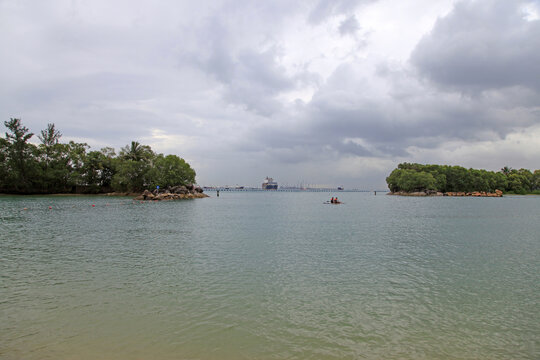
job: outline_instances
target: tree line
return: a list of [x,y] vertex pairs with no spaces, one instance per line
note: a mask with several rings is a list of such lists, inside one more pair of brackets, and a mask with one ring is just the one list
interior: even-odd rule
[[432,190],[442,192],[469,192],[478,191],[493,192],[497,189],[507,193],[521,194],[540,193],[540,170],[531,171],[523,168],[518,170],[506,166],[497,172],[474,169],[467,169],[459,166],[437,165],[410,163],[401,163],[386,179],[390,191],[395,192],[403,191],[408,192]]
[[65,143],[60,142],[62,135],[52,123],[37,136],[40,142],[38,146],[28,141],[35,135],[21,123],[20,119],[12,118],[4,123],[7,130],[4,137],[0,137],[0,193],[27,194],[75,193],[101,193],[113,191],[122,192],[133,192],[162,187],[195,183],[196,173],[187,162],[175,155],[166,155],[155,153],[150,146],[142,145],[135,141],[124,147],[116,154],[114,148],[106,147],[98,151],[89,151],[89,145],[72,141]]

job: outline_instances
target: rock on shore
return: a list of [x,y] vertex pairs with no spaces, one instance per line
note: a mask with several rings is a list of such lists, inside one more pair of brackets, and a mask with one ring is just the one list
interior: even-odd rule
[[478,197],[503,197],[503,192],[497,189],[494,193],[486,192],[477,192],[479,191],[471,192],[449,192],[443,193],[432,190],[428,190],[417,192],[402,192],[404,191],[396,192],[391,192],[387,194],[391,195],[412,196],[454,196],[463,197],[467,196]]
[[204,194],[202,188],[192,185],[182,186],[184,185],[178,185],[180,186],[175,186],[164,189],[157,189],[152,192],[146,190],[141,194],[133,199],[136,200],[153,200],[157,201],[162,200],[174,200],[187,199],[202,198],[209,197],[208,195]]

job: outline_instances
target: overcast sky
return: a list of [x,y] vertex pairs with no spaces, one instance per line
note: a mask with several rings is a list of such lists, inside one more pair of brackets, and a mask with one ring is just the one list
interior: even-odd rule
[[52,121],[63,134],[63,140],[86,142],[95,150],[108,145],[118,149],[135,139],[159,152],[181,156],[195,168],[199,185],[260,185],[265,176],[272,176],[281,184],[324,184],[369,189],[386,189],[385,177],[400,162],[436,163],[497,170],[504,167],[540,169],[540,0],[417,0],[397,1],[393,0],[153,1],[68,0],[60,1],[0,0],[0,120],[17,117],[36,134]]

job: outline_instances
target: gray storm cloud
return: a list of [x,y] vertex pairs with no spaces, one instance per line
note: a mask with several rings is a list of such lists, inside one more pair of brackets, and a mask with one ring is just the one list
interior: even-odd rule
[[[0,1],[0,45],[4,50],[0,62],[0,114],[4,120],[18,116],[35,133],[53,121],[68,139],[82,140],[97,148],[108,144],[117,148],[133,140],[148,142],[159,151],[171,151],[195,163],[202,183],[256,183],[267,174],[293,183],[307,175],[320,177],[312,182],[366,183],[384,186],[384,173],[401,161],[440,161],[450,143],[472,149],[480,143],[485,148],[518,134],[535,131],[540,122],[540,3],[536,1],[474,0],[460,1],[440,0],[431,7],[443,11],[428,13],[424,3],[409,2],[404,13],[382,1],[361,0],[315,1],[215,1],[209,2],[161,1],[156,4],[141,2],[30,3],[8,0]],[[431,16],[431,25],[425,25],[400,59],[387,55],[403,45],[411,30]],[[512,156],[516,163],[523,163],[518,150]],[[370,171],[354,170],[359,162]],[[528,144],[529,153],[534,152],[535,144]],[[328,172],[316,172],[323,165]]]
[[[304,131],[311,139],[314,157],[328,147],[345,154],[388,156],[406,156],[408,146],[434,148],[445,142],[454,140],[479,141],[503,138],[517,128],[524,128],[540,123],[537,90],[540,83],[540,47],[534,45],[540,43],[540,22],[525,20],[522,10],[523,2],[490,1],[459,2],[449,15],[438,20],[432,32],[424,37],[414,50],[410,59],[413,69],[402,68],[398,71],[382,74],[381,80],[394,86],[389,95],[373,98],[368,97],[370,83],[357,75],[353,68],[364,66],[360,63],[341,66],[315,94],[306,108],[306,114],[311,120]],[[359,138],[372,146],[370,152],[362,146],[345,141],[348,137]],[[271,148],[273,140],[283,146],[280,140],[265,135],[264,139]],[[291,147],[302,140],[290,140]],[[431,82],[421,81],[424,76]]]
[[486,0],[487,1],[459,2],[450,15],[437,21],[432,32],[424,37],[413,52],[411,60],[423,76],[440,86],[463,91],[482,91],[488,89],[496,89],[513,86],[525,86],[540,91],[540,21],[528,21],[522,7],[528,2],[520,1]]

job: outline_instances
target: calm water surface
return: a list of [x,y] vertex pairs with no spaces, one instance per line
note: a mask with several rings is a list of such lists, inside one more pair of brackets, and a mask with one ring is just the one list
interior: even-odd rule
[[221,193],[221,197],[176,202],[140,203],[123,198],[89,197],[0,197],[0,359],[424,359],[540,359],[540,197],[468,198],[416,198],[340,192],[341,206],[322,204],[336,193]]

